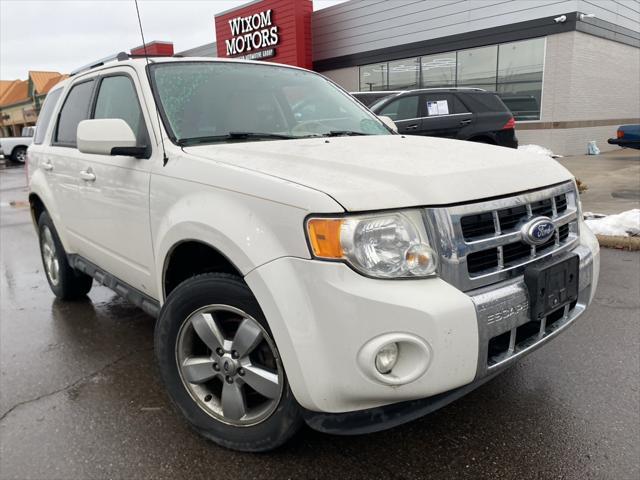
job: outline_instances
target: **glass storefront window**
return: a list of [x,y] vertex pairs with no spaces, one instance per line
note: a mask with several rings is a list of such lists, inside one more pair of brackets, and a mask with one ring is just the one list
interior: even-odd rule
[[516,120],[536,120],[540,119],[545,42],[544,38],[535,39],[502,44],[499,47],[497,90],[503,101],[513,113]]
[[477,88],[497,92],[513,113],[516,120],[540,120],[545,47],[546,41],[543,37],[533,39],[430,55],[414,58],[370,65],[360,67],[360,91],[413,89],[418,87],[423,88],[462,87]]
[[418,58],[412,58],[403,60],[393,61],[388,63],[389,79],[388,90],[397,90],[418,88],[419,82],[419,75],[420,63]]
[[496,85],[497,57],[498,49],[497,45],[483,47],[459,51],[457,57],[457,86],[482,88],[486,90],[496,91]]
[[388,85],[387,70],[387,63],[382,63],[378,64],[374,64],[360,67],[360,90],[363,91],[387,90]]
[[431,87],[452,87],[456,85],[456,51],[447,53],[431,55],[422,57],[421,61],[422,77],[422,87],[428,88]]

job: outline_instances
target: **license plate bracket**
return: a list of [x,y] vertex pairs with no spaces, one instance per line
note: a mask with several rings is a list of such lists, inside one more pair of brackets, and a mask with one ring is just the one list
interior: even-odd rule
[[577,300],[578,296],[579,274],[579,256],[575,254],[569,254],[530,266],[525,269],[524,280],[528,289],[530,316],[532,320],[539,321],[551,313]]

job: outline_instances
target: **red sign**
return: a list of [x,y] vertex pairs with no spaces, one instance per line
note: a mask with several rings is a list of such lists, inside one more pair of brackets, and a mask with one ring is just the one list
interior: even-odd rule
[[145,51],[145,45],[133,48],[130,51],[131,55],[138,56],[144,56],[145,54],[149,56],[173,56],[174,52],[173,42],[153,41],[146,43],[146,54]]
[[253,2],[218,15],[215,18],[218,56],[222,58],[228,57],[270,61],[308,68],[312,68],[311,33],[311,16],[313,8],[312,0],[262,0]]

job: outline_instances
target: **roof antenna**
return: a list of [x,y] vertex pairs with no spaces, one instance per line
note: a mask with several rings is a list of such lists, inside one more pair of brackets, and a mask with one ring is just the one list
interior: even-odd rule
[[[147,52],[147,48],[144,36],[138,4],[138,0],[134,0],[136,8],[137,16],[141,35],[143,44],[143,48],[147,66],[148,67],[150,63]],[[160,138],[161,140],[163,155],[163,166],[166,166],[168,161],[168,156],[167,158],[162,131],[162,127],[159,112],[156,104],[156,113],[158,122]]]

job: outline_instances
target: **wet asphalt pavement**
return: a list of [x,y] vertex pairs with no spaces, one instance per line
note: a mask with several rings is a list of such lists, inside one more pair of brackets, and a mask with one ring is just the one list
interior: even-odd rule
[[103,287],[94,286],[87,300],[76,303],[56,302],[42,272],[35,233],[25,204],[24,171],[19,168],[0,170],[0,479],[168,478],[223,478],[227,479],[286,478],[495,478],[640,479],[640,253],[603,250],[600,284],[594,305],[569,331],[481,388],[430,416],[386,432],[357,437],[328,436],[305,429],[281,450],[266,454],[245,454],[228,451],[198,437],[172,410],[158,380],[152,349],[154,320]]

